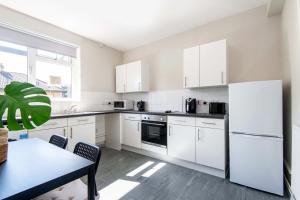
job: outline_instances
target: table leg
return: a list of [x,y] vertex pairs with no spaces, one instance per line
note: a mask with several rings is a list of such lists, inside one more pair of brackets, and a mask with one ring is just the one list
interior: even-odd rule
[[95,177],[94,166],[90,167],[90,168],[88,172],[88,199],[90,200],[94,200],[95,198]]

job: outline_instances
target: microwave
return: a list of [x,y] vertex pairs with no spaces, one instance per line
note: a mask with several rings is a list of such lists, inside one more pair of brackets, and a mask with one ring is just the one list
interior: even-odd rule
[[130,100],[115,100],[113,103],[114,109],[117,110],[130,110],[134,108],[134,102]]

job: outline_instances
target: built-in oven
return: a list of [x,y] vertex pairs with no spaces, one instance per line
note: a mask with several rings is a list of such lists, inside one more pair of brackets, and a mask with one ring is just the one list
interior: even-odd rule
[[142,120],[141,124],[142,128],[142,143],[153,145],[161,147],[167,147],[167,118],[166,116],[156,115],[142,115]]

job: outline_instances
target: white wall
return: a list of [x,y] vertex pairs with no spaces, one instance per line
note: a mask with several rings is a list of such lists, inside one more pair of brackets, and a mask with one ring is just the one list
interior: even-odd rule
[[165,39],[125,52],[123,61],[128,62],[139,59],[143,59],[149,62],[150,66],[150,90],[153,91],[182,89],[183,78],[182,73],[182,49],[196,45],[226,38],[229,46],[229,76],[230,82],[253,81],[257,80],[278,79],[282,79],[282,68],[280,62],[280,16],[276,16],[269,18],[266,15],[266,7],[264,6],[240,14],[222,19],[180,34],[175,35]]
[[[293,150],[300,147],[300,141],[292,140],[292,138],[296,138],[295,134],[300,134],[298,133],[292,133],[291,128],[293,125],[300,126],[300,88],[299,90],[300,82],[300,58],[299,54],[300,50],[300,15],[299,0],[286,0],[282,14],[282,53],[283,57],[282,62],[284,70],[284,78],[286,85],[287,90],[285,98],[286,98],[286,115],[287,117],[285,122],[287,129],[285,136],[286,146],[286,156],[289,165],[297,160],[300,158],[291,158],[291,150],[293,144]],[[300,174],[300,169],[294,168],[293,163],[292,165],[292,180],[295,178],[293,174]],[[299,191],[300,189],[300,185],[295,186],[291,185]],[[300,199],[300,196],[297,197]]]
[[[80,46],[81,58],[81,84],[82,98],[81,102],[77,102],[75,103],[81,105],[82,109],[87,107],[90,109],[99,109],[104,102],[102,100],[107,98],[104,97],[106,94],[108,98],[114,97],[115,85],[115,78],[114,66],[122,62],[122,52],[116,50],[94,41],[85,38],[50,24],[12,10],[2,6],[0,6],[0,22],[19,27],[23,29],[37,33]],[[53,111],[56,112],[62,111],[72,103],[68,102],[61,103],[53,102]],[[94,99],[95,97],[99,97],[99,99]],[[96,105],[98,107],[92,107]]]

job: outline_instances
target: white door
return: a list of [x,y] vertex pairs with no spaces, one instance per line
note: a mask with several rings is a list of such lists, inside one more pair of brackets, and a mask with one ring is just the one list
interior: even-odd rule
[[141,66],[142,68],[141,63],[142,65],[141,61],[135,61],[137,62],[128,63],[126,67],[126,92],[134,92],[141,91]]
[[227,70],[227,59],[226,40],[220,40],[222,41],[218,41],[206,44],[200,46],[200,87],[211,86],[226,85],[227,83],[227,74],[226,76]]
[[116,67],[116,92],[119,93],[124,93],[126,89],[126,65],[120,65]]
[[66,138],[67,132],[66,134],[67,128],[62,127],[62,128],[47,129],[41,130],[32,130],[28,131],[29,138],[38,138],[43,140],[47,142],[49,142],[50,139],[52,135],[58,135],[65,136]]
[[195,46],[190,48],[184,49],[183,54],[183,65],[184,75],[183,79],[184,83],[184,88],[188,88],[199,87],[199,56],[200,58],[199,51],[199,46]]
[[256,82],[238,83],[229,85],[229,126],[230,132],[237,132],[244,133],[261,135],[262,134],[279,137],[282,137],[283,128],[282,111],[282,81],[260,81]]
[[69,141],[68,150],[73,152],[75,145],[79,142],[85,142],[91,144],[95,144],[95,136],[96,138],[95,129],[95,123],[90,123],[92,124],[86,124],[74,125],[70,127],[69,137]]
[[123,134],[122,136],[122,140],[123,144],[137,148],[141,148],[141,133],[140,129],[141,129],[139,121],[128,120],[124,119],[126,120],[123,120],[122,129]]
[[172,157],[192,162],[195,162],[195,127],[191,126],[173,125],[169,125],[168,128],[168,138],[167,142],[168,150],[168,155]]
[[283,142],[282,138],[277,138],[254,136],[235,134],[230,133],[230,181],[237,183],[257,189],[280,195],[283,195]]
[[205,128],[197,127],[196,140],[196,162],[202,165],[203,165],[223,170],[225,169],[225,135],[224,130],[218,129]]

